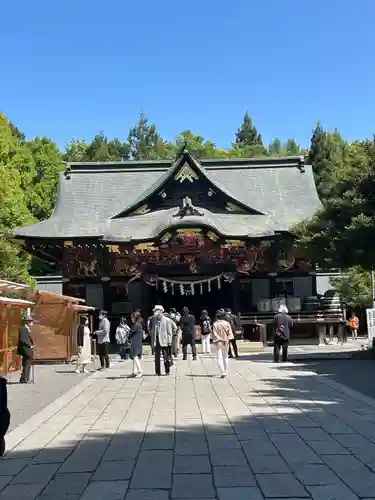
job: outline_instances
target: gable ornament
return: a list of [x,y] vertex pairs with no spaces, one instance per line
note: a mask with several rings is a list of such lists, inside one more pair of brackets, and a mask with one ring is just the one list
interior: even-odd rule
[[186,180],[187,180],[192,183],[197,180],[198,180],[198,176],[190,166],[186,163],[184,165],[179,171],[176,175],[175,178],[176,181],[180,181],[180,183],[182,183]]
[[191,197],[185,196],[182,201],[182,205],[178,211],[173,217],[178,217],[182,218],[186,216],[204,216],[204,214],[197,209],[192,203]]

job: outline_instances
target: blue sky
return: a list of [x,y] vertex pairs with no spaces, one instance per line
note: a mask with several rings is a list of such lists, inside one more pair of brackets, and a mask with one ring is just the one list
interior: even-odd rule
[[48,135],[62,147],[74,137],[88,139],[101,130],[111,137],[126,138],[129,128],[143,110],[165,138],[172,139],[182,130],[190,129],[223,147],[229,146],[247,108],[267,143],[276,135],[283,139],[294,137],[300,144],[307,145],[314,125],[318,119],[328,128],[339,128],[347,139],[363,138],[375,132],[375,28],[375,0],[192,0],[185,2],[166,0],[142,0],[138,2],[123,0],[17,0],[2,0],[0,7],[0,53],[1,59],[0,108],[27,136]]

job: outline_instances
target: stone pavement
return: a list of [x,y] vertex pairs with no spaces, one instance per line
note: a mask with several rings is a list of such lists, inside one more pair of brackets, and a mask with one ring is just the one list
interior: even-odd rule
[[240,500],[283,499],[348,500],[375,498],[375,400],[308,370],[298,370],[291,364],[277,365],[267,362],[231,361],[228,379],[218,379],[215,359],[202,358],[195,362],[178,360],[170,377],[154,377],[152,361],[149,357],[144,363],[146,376],[142,379],[125,378],[131,363],[116,363],[110,371],[90,376],[9,434],[7,438],[8,453],[0,462],[0,500]]
[[8,378],[8,402],[12,417],[10,429],[11,430],[23,423],[73,387],[82,381],[86,376],[85,374],[78,375],[74,373],[75,365],[71,364],[69,365],[58,364],[60,365],[35,365],[35,383],[26,385],[19,384],[20,372],[11,373]]

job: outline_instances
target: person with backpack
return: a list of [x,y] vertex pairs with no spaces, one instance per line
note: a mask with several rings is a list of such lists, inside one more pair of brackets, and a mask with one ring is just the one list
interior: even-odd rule
[[279,362],[280,354],[280,350],[282,350],[282,361],[285,362],[287,361],[288,353],[288,348],[290,336],[290,332],[293,327],[293,322],[291,317],[289,316],[287,307],[283,304],[279,307],[278,312],[274,317],[273,323],[274,331],[274,345],[273,358],[274,362]]
[[130,355],[130,342],[129,340],[130,328],[127,324],[125,317],[121,317],[120,322],[116,330],[116,334],[115,336],[117,344],[119,347],[119,354],[122,361],[129,359]]
[[210,344],[212,329],[211,320],[208,314],[208,310],[202,310],[201,316],[200,318],[201,338],[202,354],[210,354],[211,352],[211,348]]

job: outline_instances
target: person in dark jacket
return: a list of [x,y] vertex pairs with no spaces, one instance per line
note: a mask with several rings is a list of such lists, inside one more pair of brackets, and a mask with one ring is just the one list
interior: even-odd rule
[[180,326],[182,334],[183,358],[185,361],[187,358],[187,348],[190,344],[192,352],[193,360],[196,360],[197,355],[196,354],[196,349],[195,338],[196,334],[195,319],[193,315],[191,315],[188,308],[184,306],[182,315],[180,321]]
[[33,318],[30,316],[25,316],[23,323],[24,323],[20,330],[18,346],[17,352],[22,358],[22,364],[23,368],[19,383],[27,384],[29,382],[32,363],[33,359],[34,350],[34,344],[33,339],[31,333],[31,328],[33,324]]
[[238,347],[236,341],[236,332],[239,328],[238,323],[238,319],[236,315],[232,313],[230,308],[226,308],[225,311],[225,319],[230,325],[232,329],[233,337],[230,341],[229,358],[239,358],[238,349]]
[[289,316],[287,307],[285,305],[281,305],[278,310],[278,313],[274,317],[273,323],[274,333],[274,349],[273,356],[274,362],[279,362],[280,354],[280,350],[282,350],[282,361],[286,363],[288,356],[288,348],[290,337],[290,333],[293,327],[293,322],[291,317]]
[[143,374],[140,360],[142,356],[142,346],[143,336],[144,332],[142,326],[142,318],[140,312],[135,312],[132,316],[132,321],[133,323],[130,332],[131,352],[131,356],[133,360],[133,377],[142,377]]
[[5,377],[0,377],[0,457],[4,455],[5,451],[5,436],[10,424],[10,413],[8,408],[7,387],[7,381]]

